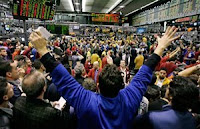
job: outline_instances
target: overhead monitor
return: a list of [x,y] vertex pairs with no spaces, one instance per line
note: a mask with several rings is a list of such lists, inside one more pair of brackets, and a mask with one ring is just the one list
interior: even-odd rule
[[119,21],[119,14],[102,14],[92,13],[91,17],[92,15],[92,21],[95,22],[111,22],[118,23]]
[[138,34],[142,34],[146,32],[146,28],[137,28],[137,32]]
[[35,18],[45,20],[52,20],[55,13],[55,4],[51,3],[51,1],[49,0],[13,0],[13,9],[12,13],[14,18],[16,19],[20,19]]

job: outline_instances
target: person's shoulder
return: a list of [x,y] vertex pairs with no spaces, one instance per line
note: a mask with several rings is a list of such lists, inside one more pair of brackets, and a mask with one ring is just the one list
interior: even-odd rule
[[165,80],[165,81],[170,82],[170,79],[166,77]]
[[17,98],[16,103],[26,102],[26,97],[25,96],[21,96]]
[[163,110],[157,111],[153,111],[149,113],[149,118],[152,120],[156,120],[167,119],[165,118],[170,117],[170,113],[171,114],[175,111],[173,109],[169,108],[167,106],[162,109]]

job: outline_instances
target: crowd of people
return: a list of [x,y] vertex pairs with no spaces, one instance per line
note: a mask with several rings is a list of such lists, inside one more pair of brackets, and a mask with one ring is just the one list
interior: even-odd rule
[[[122,38],[118,38],[114,35],[105,38],[93,37],[76,37],[66,38],[65,36],[57,37],[48,42],[39,31],[35,31],[30,34],[29,42],[27,46],[16,40],[12,40],[0,41],[0,128],[13,129],[42,129],[46,128],[59,129],[126,129],[172,129],[200,129],[200,97],[199,93],[200,77],[200,52],[199,45],[192,42],[188,42],[176,35],[177,27],[168,27],[166,31],[163,35],[151,36],[138,36],[128,35]],[[65,105],[59,108],[62,99],[66,101]]]

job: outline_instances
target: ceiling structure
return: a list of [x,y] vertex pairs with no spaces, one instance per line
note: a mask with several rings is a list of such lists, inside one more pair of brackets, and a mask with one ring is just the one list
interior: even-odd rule
[[[55,1],[59,1],[60,5],[58,6],[57,7],[57,12],[76,13],[119,13],[119,11],[123,15],[127,16],[133,13],[136,13],[134,12],[142,9],[140,8],[150,8],[151,5],[155,5],[154,6],[159,3],[163,3],[170,0],[57,0]],[[13,0],[0,0],[0,2],[6,2],[11,1]]]
[[146,8],[157,3],[165,2],[169,0],[60,0],[60,5],[56,7],[58,12],[79,13],[119,13],[119,11],[123,15],[127,16],[135,12],[144,8]]

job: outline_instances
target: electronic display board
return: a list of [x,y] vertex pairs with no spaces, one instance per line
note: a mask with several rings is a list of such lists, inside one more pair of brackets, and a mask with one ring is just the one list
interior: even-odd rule
[[20,19],[35,18],[45,20],[52,20],[55,13],[55,4],[52,3],[48,0],[13,0],[13,17],[16,19]]
[[92,13],[91,17],[92,15],[92,21],[95,22],[113,22],[118,23],[119,21],[119,14],[100,14]]

